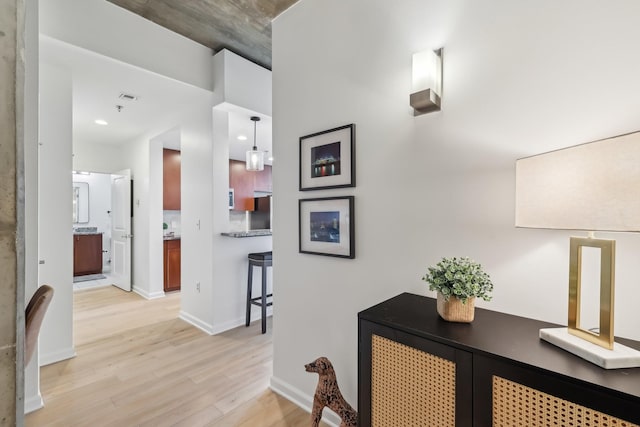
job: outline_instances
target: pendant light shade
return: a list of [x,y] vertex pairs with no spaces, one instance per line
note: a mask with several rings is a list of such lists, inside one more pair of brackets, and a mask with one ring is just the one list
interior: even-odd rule
[[260,117],[252,116],[251,119],[254,123],[254,144],[251,150],[246,152],[246,171],[262,171],[264,168],[264,151],[258,151],[256,142],[256,126],[258,121],[260,121]]

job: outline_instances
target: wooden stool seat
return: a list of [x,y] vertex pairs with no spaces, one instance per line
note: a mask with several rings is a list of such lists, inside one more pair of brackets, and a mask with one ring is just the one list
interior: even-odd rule
[[[246,326],[248,327],[251,321],[251,306],[254,305],[261,307],[261,312],[262,334],[266,333],[266,311],[268,307],[273,305],[272,296],[273,298],[273,293],[267,295],[267,267],[272,267],[272,251],[267,252],[253,253],[248,254],[248,272],[247,289],[246,312]],[[252,297],[253,273],[253,267],[260,267],[262,275],[261,291],[261,295],[257,297]],[[271,298],[271,301],[267,301],[267,298]]]

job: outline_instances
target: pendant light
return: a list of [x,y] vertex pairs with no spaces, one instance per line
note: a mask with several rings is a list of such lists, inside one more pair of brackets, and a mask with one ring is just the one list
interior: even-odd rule
[[251,150],[246,152],[246,171],[262,171],[264,168],[264,151],[257,151],[256,138],[256,126],[258,121],[260,121],[260,117],[252,116],[251,119],[254,123],[254,144]]

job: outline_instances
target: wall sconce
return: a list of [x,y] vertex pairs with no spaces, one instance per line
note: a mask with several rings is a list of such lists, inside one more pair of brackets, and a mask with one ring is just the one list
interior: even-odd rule
[[[640,180],[640,131],[517,160],[516,165],[516,227],[590,231],[588,238],[570,237],[568,327],[540,329],[540,338],[562,348],[606,369],[640,367],[640,352],[614,342],[614,304],[615,240],[594,239],[593,231],[640,232],[640,193],[637,189],[637,184]],[[599,255],[600,277],[598,319],[594,324],[585,326],[581,320],[588,312],[582,313],[581,299],[585,296],[582,286],[582,266],[583,254],[588,251]]]
[[428,50],[414,54],[412,64],[412,92],[410,95],[410,104],[414,109],[414,116],[416,116],[435,111],[441,110],[442,82],[442,55],[443,49],[441,48],[435,51]]

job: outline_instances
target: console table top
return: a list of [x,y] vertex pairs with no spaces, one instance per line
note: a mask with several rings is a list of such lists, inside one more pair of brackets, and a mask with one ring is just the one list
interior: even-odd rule
[[[620,393],[631,399],[640,399],[640,368],[606,370],[561,349],[538,338],[539,329],[563,326],[480,308],[475,308],[475,320],[469,324],[447,322],[440,318],[436,310],[436,299],[408,293],[404,293],[362,311],[358,315],[359,319],[370,321],[467,351],[509,360],[563,376],[572,381],[580,381],[601,387],[606,390]],[[640,350],[640,342],[626,339],[616,339],[616,341],[633,348]]]

